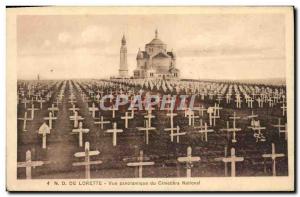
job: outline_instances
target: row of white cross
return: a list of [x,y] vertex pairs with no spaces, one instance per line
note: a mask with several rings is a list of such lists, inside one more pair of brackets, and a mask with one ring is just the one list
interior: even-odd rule
[[[72,108],[68,109],[74,113],[74,115],[70,116],[70,120],[74,121],[74,127],[73,132],[79,134],[79,146],[82,147],[82,134],[90,131],[82,127],[82,122],[78,122],[85,119],[79,116],[77,111],[80,108],[76,108],[74,103],[72,103]],[[49,124],[49,129],[45,123],[41,126],[38,133],[43,135],[43,148],[46,148],[46,135],[49,131],[47,130],[52,129],[52,121],[58,119],[51,114],[58,110],[58,107],[54,107],[52,103],[52,107],[47,109],[51,111],[49,113],[49,117],[45,117],[44,120],[48,120]],[[207,132],[213,132],[213,130],[207,128],[206,122],[203,126],[202,119],[200,119],[200,126],[194,126],[194,119],[195,117],[194,112],[188,109],[185,114],[185,115],[189,116],[189,125],[193,125],[195,129],[201,129],[197,132],[205,134],[205,141],[207,141]],[[172,112],[165,114],[170,117],[171,127],[164,130],[170,131],[171,140],[173,143],[173,138],[177,135],[177,143],[179,143],[179,135],[186,135],[186,132],[180,133],[179,130],[180,130],[179,126],[174,127],[173,123],[173,119],[177,114]],[[265,127],[261,127],[258,120],[258,124],[254,124],[255,122],[253,118],[258,116],[253,114],[247,117],[252,119],[251,126],[247,127],[254,131],[254,137],[258,140],[265,141],[265,140],[261,132],[261,130],[267,129]],[[145,128],[141,127],[136,128],[141,131],[145,131],[146,137],[146,144],[150,143],[149,142],[149,131],[155,130],[155,128],[151,126],[151,119],[156,117],[152,115],[152,110],[148,110],[148,114],[143,117],[147,118],[145,124]],[[234,116],[228,118],[233,119],[233,126],[231,129],[227,121],[227,128],[220,131],[232,132],[233,136],[232,142],[236,143],[236,132],[241,130],[241,128],[236,128],[236,119],[241,118],[236,116],[234,112]],[[208,108],[209,117],[210,121],[210,125],[215,125],[215,118],[220,117],[218,109],[223,109],[215,105],[216,106]],[[116,146],[117,142],[117,134],[124,131],[121,129],[117,129],[116,123],[113,123],[113,128],[106,131],[107,133],[113,133],[113,146]],[[279,136],[281,133],[285,133],[285,137],[287,140],[287,132],[286,125],[281,125],[279,118],[279,123],[273,126],[278,128],[279,132]],[[128,128],[128,120],[134,118],[134,111],[132,111],[130,117],[127,112],[120,118],[125,120],[125,128]],[[95,124],[100,124],[101,129],[103,129],[104,125],[110,123],[110,121],[104,121],[101,115],[100,121],[96,121]],[[23,129],[26,132],[26,121],[34,119],[27,119],[27,112],[25,112],[25,117],[18,119],[24,120]],[[212,123],[212,117],[214,117],[214,123]],[[285,126],[285,130],[281,129]],[[173,132],[176,131],[176,133]]]
[[[71,132],[79,134],[79,146],[82,147],[83,139],[83,133],[88,133],[90,129],[84,129],[81,121],[85,118],[78,115],[79,108],[76,108],[75,103],[75,96],[72,92],[72,86],[70,82],[71,94],[68,101],[72,104],[72,108],[68,109],[74,114],[70,118],[70,120],[74,121],[74,128]],[[90,165],[101,164],[103,161],[90,161],[90,156],[99,155],[100,151],[90,151],[90,147],[89,142],[85,142],[84,152],[75,153],[74,157],[84,157],[86,161],[73,163],[74,166],[84,165],[86,168],[86,178],[90,178]],[[42,147],[46,149],[46,135],[49,134],[52,127],[52,121],[56,119],[55,114],[59,109],[53,105],[49,108],[49,116],[43,119],[49,122],[49,126],[44,122],[39,129],[39,134],[43,134],[43,143]],[[31,161],[31,155],[30,151],[26,151],[26,162],[18,162],[18,167],[26,167],[26,177],[31,179],[31,167],[43,165],[45,163],[41,161]],[[201,157],[193,157],[191,147],[188,147],[187,152],[187,156],[178,158],[178,162],[185,162],[187,166],[187,177],[191,176],[192,163],[200,161]],[[173,143],[174,137],[177,137],[177,143],[179,143],[179,136],[187,134],[185,132],[179,133],[179,126],[174,127],[173,117],[177,115],[177,114],[172,111],[166,115],[170,117],[170,121],[171,127],[164,130],[170,131],[171,140]],[[149,131],[152,131],[156,129],[151,125],[151,119],[155,117],[151,114],[153,109],[149,109],[147,114],[144,117],[146,118],[145,127],[138,127],[138,131],[145,131],[147,145],[149,142]],[[231,148],[231,156],[222,158],[222,161],[226,163],[231,162],[231,176],[235,176],[235,162],[239,162],[243,161],[243,157],[235,157],[235,148]],[[132,162],[127,164],[127,166],[138,166],[139,170],[139,177],[142,177],[142,172],[143,166],[154,165],[154,162],[144,161],[143,151],[140,151],[140,155],[137,160],[139,162]],[[216,126],[215,119],[220,117],[219,113],[220,107],[216,105],[207,109],[206,110],[209,115],[209,120],[210,126]],[[275,154],[275,145],[272,143],[272,154],[265,154],[261,157],[271,157],[273,164],[272,168],[274,177],[276,174],[276,169],[275,160],[278,156],[283,158],[284,154]],[[234,114],[234,116],[228,118],[233,120],[233,127],[229,129],[229,123],[226,129],[222,130],[229,132],[233,132],[233,142],[236,142],[235,136],[235,132],[241,130],[240,128],[236,128],[236,119],[240,119]],[[123,132],[123,130],[117,128],[117,124],[114,121],[113,128],[105,131],[113,134],[113,146],[117,146],[117,133]],[[203,124],[201,118],[199,129],[200,129],[199,133],[205,133],[205,141],[207,141],[207,132],[213,132],[213,130],[208,128],[207,123]],[[32,107],[27,110],[31,110],[31,118],[27,119],[27,112],[25,112],[24,118],[21,118],[24,122],[23,130],[26,131],[26,120],[34,120],[34,111],[39,109],[34,109],[34,103]],[[125,116],[120,117],[125,121],[125,128],[128,128],[128,120],[133,119],[134,117],[134,109],[130,112],[125,112]],[[192,110],[187,109],[184,114],[189,117],[189,125],[194,125],[194,118],[196,117]],[[265,127],[260,127],[260,123],[251,122],[251,130],[260,132]],[[105,121],[102,115],[99,121],[95,122],[95,124],[100,124],[101,129],[103,129],[105,124],[110,123],[110,121]],[[89,109],[93,118],[95,118],[97,109],[94,104]],[[279,136],[282,131],[282,126],[279,122],[275,127],[279,128]],[[112,106],[112,117],[115,118],[115,113],[116,109]],[[62,99],[62,93],[58,96]],[[203,115],[203,106],[201,106],[202,113]],[[254,116],[253,112],[251,116]]]
[[[85,179],[91,179],[90,170],[90,165],[95,165],[102,164],[102,160],[97,160],[91,161],[90,158],[92,156],[96,156],[100,154],[100,151],[97,150],[91,151],[89,142],[85,142],[84,152],[78,152],[73,155],[76,157],[84,157],[84,162],[76,162],[71,165],[76,166],[85,166]],[[225,164],[225,176],[227,176],[228,167],[226,163],[231,163],[231,176],[234,177],[236,176],[236,162],[240,162],[244,161],[244,157],[238,157],[235,152],[235,148],[231,148],[231,154],[228,158],[226,149],[225,151],[225,156],[220,158],[215,158],[215,161],[223,161]],[[192,162],[199,162],[202,158],[198,156],[192,156],[192,148],[189,146],[187,149],[187,155],[184,157],[178,157],[177,160],[178,162],[186,164],[186,177],[192,177]],[[47,162],[41,161],[32,161],[31,156],[31,152],[28,150],[26,153],[26,162],[18,162],[17,165],[18,168],[26,168],[26,179],[31,179],[31,168],[44,165]],[[148,166],[155,165],[155,162],[151,161],[143,161],[149,159],[148,157],[144,157],[142,149],[138,158],[137,156],[137,162],[133,162],[127,163],[127,166],[132,167],[138,167],[139,171],[138,175],[141,179],[143,176],[143,166]],[[279,152],[279,154],[275,152],[275,145],[276,144],[272,143],[272,154],[263,154],[261,158],[271,158],[272,162],[272,175],[276,177],[276,158],[283,157],[286,155]]]

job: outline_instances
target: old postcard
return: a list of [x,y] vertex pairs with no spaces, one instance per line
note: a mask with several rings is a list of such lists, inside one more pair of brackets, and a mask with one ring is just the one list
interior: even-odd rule
[[294,147],[294,25],[293,7],[36,7],[32,8],[7,8],[7,173],[7,190],[12,191],[294,191],[295,156]]

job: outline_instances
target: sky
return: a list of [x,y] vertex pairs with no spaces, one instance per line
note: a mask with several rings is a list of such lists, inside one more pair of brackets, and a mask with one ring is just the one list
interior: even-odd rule
[[177,59],[176,63],[181,72],[181,78],[206,79],[233,79],[237,80],[248,79],[285,78],[285,20],[284,15],[276,14],[198,14],[196,15],[22,15],[17,17],[17,63],[19,79],[35,79],[38,73],[42,79],[92,78],[104,78],[117,75],[119,67],[119,54],[122,35],[125,35],[127,42],[129,74],[131,75],[136,66],[136,56],[138,49],[144,50],[145,44],[150,42],[155,36],[155,29],[158,29],[158,37],[167,45],[167,49],[176,53]]

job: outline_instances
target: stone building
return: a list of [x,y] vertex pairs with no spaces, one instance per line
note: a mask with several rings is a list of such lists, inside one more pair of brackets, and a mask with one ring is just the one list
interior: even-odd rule
[[137,61],[137,67],[134,71],[134,78],[166,78],[164,79],[173,78],[178,78],[180,73],[176,66],[176,57],[175,53],[171,51],[167,51],[167,45],[161,41],[158,37],[158,32],[156,29],[155,34],[155,38],[149,43],[145,45],[145,51],[142,51],[139,49],[136,59]]

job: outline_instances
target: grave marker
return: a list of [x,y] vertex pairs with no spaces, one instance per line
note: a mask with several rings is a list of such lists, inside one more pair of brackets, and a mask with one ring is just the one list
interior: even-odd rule
[[52,128],[52,124],[53,120],[56,120],[57,118],[58,117],[53,117],[52,112],[49,112],[49,117],[44,117],[44,120],[48,120],[49,122],[49,126],[51,130]]
[[84,129],[83,127],[83,123],[81,122],[79,122],[79,127],[76,129],[72,129],[72,133],[76,133],[74,134],[78,133],[79,135],[79,139],[78,137],[79,141],[79,146],[82,147],[83,139],[83,133],[88,133],[89,131],[89,129]]
[[183,135],[186,135],[186,132],[181,132],[180,134],[180,128],[178,125],[176,128],[176,133],[175,133],[172,131],[170,135],[171,137],[171,142],[173,142],[173,138],[176,137],[177,138],[176,141],[178,144],[180,139],[178,138]]
[[100,124],[100,127],[103,131],[104,125],[105,124],[107,124],[111,122],[109,121],[104,121],[103,116],[101,116],[100,119],[100,121],[96,122],[95,120],[94,124]]
[[72,108],[70,108],[68,109],[74,113],[72,114],[74,114],[81,109],[75,107],[75,104],[72,104]]
[[230,162],[231,164],[231,177],[235,177],[236,175],[236,162],[240,162],[244,161],[244,158],[242,157],[236,157],[235,152],[235,148],[231,148],[231,156],[229,157],[223,158],[222,161],[226,163]]
[[133,119],[133,117],[128,115],[128,112],[125,112],[125,116],[121,116],[121,119],[124,119],[125,123],[125,128],[128,128],[128,121],[129,119]]
[[74,128],[76,128],[78,127],[78,124],[79,120],[83,120],[85,118],[83,118],[80,116],[79,116],[77,111],[76,110],[74,116],[70,116],[70,120],[73,121],[74,121],[74,126],[73,124]]
[[93,151],[90,151],[90,146],[89,142],[85,142],[85,151],[83,152],[78,152],[73,155],[76,157],[84,157],[85,159],[85,161],[83,162],[76,162],[71,165],[76,166],[85,166],[85,177],[86,179],[90,179],[91,178],[90,173],[90,165],[93,165],[102,164],[102,161],[100,160],[94,161],[90,161],[90,156],[95,156],[100,154],[101,153],[97,150]]
[[44,162],[42,161],[32,161],[31,158],[31,152],[29,149],[26,153],[26,161],[24,162],[17,162],[17,168],[26,168],[26,179],[31,179],[32,177],[31,168],[34,167],[40,166],[44,165]]
[[144,160],[143,152],[141,149],[140,153],[140,157],[139,155],[138,160],[137,162],[133,162],[127,163],[127,166],[132,167],[138,167],[139,171],[139,178],[142,178],[143,176],[143,166],[148,166],[156,164],[154,162],[146,161],[148,162],[142,160]]
[[27,121],[33,120],[29,118],[27,118],[27,113],[25,110],[24,118],[18,118],[18,120],[23,120],[23,131],[28,131],[26,129]]
[[193,157],[192,154],[192,148],[189,146],[187,149],[187,156],[185,157],[178,157],[178,162],[182,162],[186,163],[186,168],[187,170],[186,175],[187,177],[191,177],[191,172],[192,164],[193,162],[197,162],[201,160],[201,158],[199,157]]
[[214,130],[212,129],[208,129],[207,124],[206,122],[204,125],[204,129],[201,128],[201,129],[197,131],[203,135],[204,133],[206,143],[208,140],[208,132],[214,132]]
[[54,105],[53,103],[49,109],[48,107],[48,111],[51,111],[53,116],[55,116],[55,112],[60,110],[59,109],[59,108],[54,106]]
[[146,144],[148,145],[149,143],[149,131],[153,131],[157,128],[151,127],[149,127],[149,124],[147,120],[146,121],[145,129],[144,127],[138,127],[137,129],[140,131],[144,131],[145,133]]
[[96,111],[100,111],[99,110],[96,106],[95,108],[95,102],[94,104],[93,102],[92,107],[89,107],[89,111],[92,112],[92,117],[95,118]]
[[39,109],[34,107],[34,104],[32,104],[31,108],[26,109],[31,111],[31,118],[33,121],[34,117],[34,114],[36,110],[40,110]]
[[[227,157],[227,148],[228,150],[227,146],[225,146],[224,151],[224,157],[216,158],[213,160],[218,161],[223,161],[223,159]],[[229,162],[224,162],[224,170],[225,168],[224,172],[224,176],[227,177],[228,175],[228,170],[227,163]]]
[[272,153],[270,154],[263,154],[262,157],[265,158],[271,158],[272,160],[272,172],[273,176],[276,176],[276,158],[283,157],[286,155],[284,154],[280,154],[276,153],[275,146],[274,142],[273,144],[272,142]]
[[50,134],[50,127],[45,123],[43,123],[40,127],[38,131],[38,134],[42,135],[42,148],[45,149],[46,149],[46,135],[49,134]]
[[113,146],[116,146],[117,144],[117,133],[120,133],[124,131],[121,129],[117,129],[117,124],[115,121],[113,124],[113,129],[109,129],[105,131],[108,133],[113,133]]

